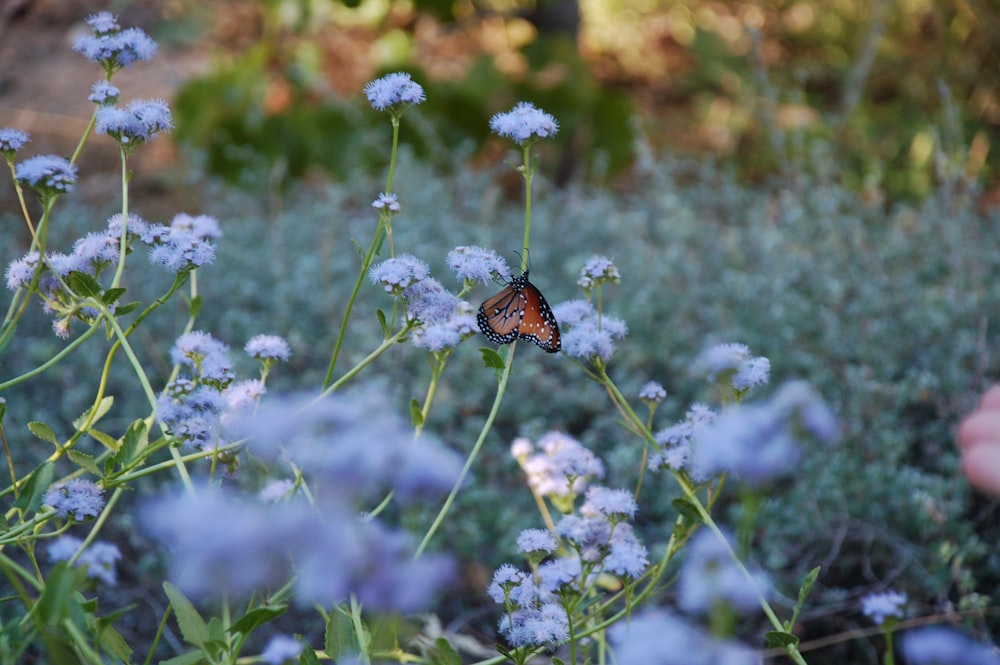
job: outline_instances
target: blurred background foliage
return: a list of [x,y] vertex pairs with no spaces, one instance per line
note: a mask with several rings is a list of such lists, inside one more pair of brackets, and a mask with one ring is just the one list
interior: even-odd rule
[[[341,178],[350,170],[377,166],[365,162],[364,131],[382,118],[366,111],[357,91],[372,77],[401,68],[411,72],[429,93],[409,136],[422,158],[454,168],[456,146],[470,157],[492,162],[498,148],[486,130],[488,117],[522,99],[531,100],[561,119],[557,158],[547,164],[557,183],[578,175],[598,181],[627,182],[637,127],[657,150],[733,158],[747,178],[758,178],[782,171],[818,137],[836,147],[836,157],[853,167],[843,174],[856,189],[879,187],[896,196],[925,196],[938,177],[934,145],[959,142],[965,150],[956,156],[969,176],[996,179],[998,158],[988,150],[1000,132],[1000,45],[1000,7],[986,0],[822,0],[731,2],[692,0],[228,0],[213,3],[172,0],[160,38],[206,36],[214,48],[211,69],[186,84],[177,99],[178,139],[204,152],[208,168],[233,182],[302,176],[315,166]],[[951,135],[941,134],[941,111],[952,113]]]

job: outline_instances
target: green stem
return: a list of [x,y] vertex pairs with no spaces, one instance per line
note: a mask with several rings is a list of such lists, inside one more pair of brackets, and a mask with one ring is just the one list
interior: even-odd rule
[[493,423],[499,412],[499,408],[505,393],[513,364],[514,353],[516,349],[516,341],[510,345],[506,366],[499,382],[497,392],[489,414],[458,478],[444,504],[422,540],[415,553],[414,558],[418,558],[426,548],[433,536],[444,520],[455,500],[463,482],[476,459],[486,439],[487,434],[491,431]]
[[523,145],[523,175],[525,183],[525,224],[522,248],[521,267],[522,272],[527,271],[531,221],[532,185],[534,173],[534,169],[531,163],[530,144]]

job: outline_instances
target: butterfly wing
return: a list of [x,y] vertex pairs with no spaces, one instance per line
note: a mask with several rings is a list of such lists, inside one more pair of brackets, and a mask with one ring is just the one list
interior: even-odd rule
[[538,289],[528,281],[527,273],[515,278],[499,293],[485,301],[479,309],[477,319],[480,329],[487,338],[497,344],[507,344],[518,338],[533,342],[547,352],[554,353],[561,349],[560,336],[557,323],[551,309]]
[[522,291],[517,288],[514,280],[499,293],[488,299],[480,306],[477,316],[477,322],[483,334],[491,341],[498,344],[508,344],[517,338],[524,298]]
[[547,352],[552,353],[558,352],[561,348],[561,340],[557,322],[551,309],[541,292],[528,281],[522,291],[524,298],[524,305],[521,315],[521,322],[518,328],[518,336],[534,343]]

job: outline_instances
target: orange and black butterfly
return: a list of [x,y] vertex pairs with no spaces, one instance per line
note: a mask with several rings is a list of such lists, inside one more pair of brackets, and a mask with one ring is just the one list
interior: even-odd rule
[[491,341],[498,344],[508,344],[519,338],[531,341],[549,353],[558,352],[561,348],[560,335],[557,322],[550,307],[541,292],[528,280],[528,270],[516,277],[508,283],[504,289],[484,302],[478,310],[477,321],[481,331]]

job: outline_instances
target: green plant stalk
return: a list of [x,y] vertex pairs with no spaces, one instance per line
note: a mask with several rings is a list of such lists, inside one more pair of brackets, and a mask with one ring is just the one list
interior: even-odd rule
[[[3,331],[0,335],[0,348],[4,347],[12,335],[17,323],[25,312],[30,299],[29,295],[37,289],[37,284],[44,266],[44,261],[40,260],[36,268],[30,284],[27,288],[18,289],[11,302],[3,323]],[[52,210],[58,195],[44,199],[42,216],[39,221],[37,234],[32,234],[31,250],[38,250],[40,257],[44,257],[48,228]]]
[[319,395],[308,403],[307,407],[312,405],[331,394],[341,387],[359,373],[363,369],[390,348],[396,344],[408,333],[414,324],[411,322],[406,325],[398,332],[385,340],[374,350],[354,367],[342,376],[335,382],[326,387]]
[[455,500],[462,484],[476,459],[486,439],[487,434],[491,431],[493,423],[499,411],[511,372],[516,345],[516,341],[510,344],[506,365],[499,382],[497,392],[491,409],[476,441],[450,493],[435,519],[424,536],[414,555],[415,559],[421,555],[444,520]]
[[112,281],[112,288],[117,288],[120,284],[124,271],[127,249],[127,226],[129,203],[129,195],[127,160],[127,154],[123,145],[119,145],[122,171],[121,176],[122,195],[121,228],[119,246],[119,258],[114,277]]
[[72,556],[69,561],[70,565],[77,565],[75,564],[86,548],[90,546],[104,525],[114,507],[121,496],[123,491],[122,487],[116,487],[112,495],[106,503],[101,512],[76,552]]
[[421,410],[421,419],[415,429],[414,439],[416,440],[420,435],[423,429],[436,393],[437,386],[445,368],[447,361],[451,354],[451,349],[447,350],[433,355],[432,370],[432,374]]
[[[385,194],[391,193],[396,165],[398,148],[398,144],[400,121],[400,116],[394,113],[390,116],[393,130],[392,135],[392,141],[390,163],[388,171]],[[391,215],[388,210],[384,217],[380,216],[380,222],[384,223],[389,246],[389,254],[391,258],[395,256],[392,236],[391,219]]]
[[104,665],[104,662],[100,655],[89,645],[86,634],[82,633],[71,617],[63,620],[61,624],[69,635],[76,648],[78,654],[82,656],[93,665]]
[[362,265],[348,301],[341,323],[328,368],[323,384],[324,389],[329,388],[331,383],[334,371],[344,339],[352,310],[366,275],[373,259],[384,237],[385,231],[384,225],[380,222],[369,248],[362,261]]
[[364,665],[370,665],[370,657],[369,653],[370,647],[370,642],[365,636],[365,631],[362,619],[362,614],[361,607],[355,595],[351,593],[350,604],[350,614],[361,658]]
[[524,145],[522,149],[523,162],[522,169],[522,173],[525,184],[525,223],[522,247],[521,266],[521,271],[524,272],[528,269],[528,257],[530,237],[532,204],[532,185],[535,169],[531,163],[530,142]]
[[153,657],[167,625],[167,622],[172,610],[172,606],[168,604],[161,620],[158,626],[157,631],[150,646],[149,651],[143,665],[151,665]]

